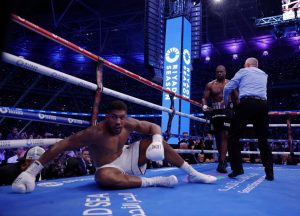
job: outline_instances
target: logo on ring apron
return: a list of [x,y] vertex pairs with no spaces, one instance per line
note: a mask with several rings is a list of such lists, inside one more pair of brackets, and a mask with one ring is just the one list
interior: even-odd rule
[[44,119],[45,117],[45,115],[41,113],[39,113],[38,116],[40,119]]
[[8,108],[0,108],[0,112],[3,114],[9,113],[8,112]]

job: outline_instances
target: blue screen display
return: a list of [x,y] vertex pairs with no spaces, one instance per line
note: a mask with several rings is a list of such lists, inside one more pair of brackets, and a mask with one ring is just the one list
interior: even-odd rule
[[[178,17],[171,19],[167,20],[166,26],[165,49],[164,64],[163,87],[170,90],[175,93],[180,94],[180,74],[181,52],[182,30],[182,17]],[[171,130],[171,134],[178,134],[179,126],[179,116],[175,115],[172,122]],[[161,124],[162,130],[164,133],[167,129],[167,125],[169,117],[168,113],[162,111],[162,119]],[[162,106],[169,108],[170,106],[170,99],[169,94],[163,92],[162,101]],[[174,106],[175,110],[179,110],[179,99],[175,97],[174,102]],[[175,138],[170,138],[168,141],[169,144],[177,144],[179,139]]]
[[[190,99],[191,83],[191,24],[188,20],[184,18],[183,33],[183,45],[182,58],[181,87],[181,95],[189,99]],[[190,119],[185,117],[180,117],[180,135],[184,132],[188,132],[189,134],[190,128]],[[181,100],[181,109],[180,107],[181,112],[185,113],[190,114],[190,103],[184,100]]]
[[[170,90],[176,94],[180,94],[190,99],[190,81],[191,75],[190,71],[191,59],[191,25],[185,18],[181,17],[171,19],[167,20],[166,26],[165,49],[164,64],[163,87]],[[189,132],[189,119],[184,117],[179,118],[179,116],[175,115],[172,122],[171,130],[171,134],[180,134],[184,131]],[[190,103],[176,98],[174,100],[174,106],[175,110],[190,114]],[[169,114],[165,112],[162,112],[162,118],[161,125],[163,133],[167,130],[167,125],[169,117]],[[163,93],[162,100],[162,106],[170,108],[170,98],[167,93]],[[168,141],[169,144],[178,144],[178,138],[170,138]]]

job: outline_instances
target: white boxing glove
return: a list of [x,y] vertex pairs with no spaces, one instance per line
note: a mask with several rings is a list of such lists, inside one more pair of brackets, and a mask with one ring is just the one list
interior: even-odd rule
[[202,108],[203,111],[205,112],[209,110],[209,107],[207,105],[203,105]]
[[164,153],[163,140],[162,135],[158,134],[156,134],[152,136],[152,142],[149,146],[146,151],[146,158],[152,161],[160,161],[164,159]]
[[32,192],[35,188],[35,183],[36,177],[44,167],[43,166],[40,162],[36,160],[28,167],[26,171],[22,172],[15,180],[12,185],[12,189],[14,192],[21,193]]

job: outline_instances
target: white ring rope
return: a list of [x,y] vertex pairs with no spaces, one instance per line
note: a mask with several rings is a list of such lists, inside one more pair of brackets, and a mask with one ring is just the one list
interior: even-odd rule
[[[288,127],[288,124],[269,124],[269,127]],[[291,124],[291,127],[300,127],[300,124]],[[253,124],[247,124],[247,127],[253,127]]]
[[11,140],[0,140],[0,149],[6,149],[22,147],[26,147],[41,146],[46,146],[55,144],[55,143],[60,141],[63,139],[55,138],[48,138],[46,139],[29,139]]
[[[63,139],[55,138],[49,138],[45,139],[30,139],[10,140],[0,140],[0,149],[6,149],[22,147],[44,146],[52,145],[62,140]],[[175,149],[176,152],[179,153],[218,153],[218,151],[216,150],[202,150],[182,149]],[[242,154],[258,154],[261,152],[257,151],[241,151]],[[290,152],[272,152],[273,155],[290,155]],[[294,152],[294,155],[300,155],[300,152]]]
[[[16,66],[30,70],[37,73],[41,74],[73,84],[79,86],[95,91],[97,90],[97,85],[93,83],[84,80],[64,73],[50,68],[33,62],[20,57],[15,56],[11,54],[3,52],[2,55],[2,60],[7,63],[12,64]],[[119,92],[103,87],[103,93],[107,95],[111,96],[131,102],[140,105],[146,106],[146,107],[170,113],[174,112],[171,109],[151,103],[147,101],[136,98]],[[185,117],[201,122],[208,122],[204,119],[200,118],[184,113],[175,110],[175,114]]]
[[[195,153],[218,153],[218,151],[216,150],[200,150],[184,149],[176,149],[174,150],[178,153],[192,153],[190,154]],[[241,151],[242,154],[260,154],[260,152],[258,151]],[[290,155],[290,152],[272,152],[273,155]],[[294,152],[294,155],[300,155],[300,152]]]

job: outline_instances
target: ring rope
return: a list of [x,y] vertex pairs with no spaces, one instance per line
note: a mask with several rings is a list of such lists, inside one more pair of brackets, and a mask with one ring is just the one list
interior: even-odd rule
[[32,120],[42,122],[53,123],[57,124],[57,123],[65,125],[80,126],[82,127],[90,125],[90,122],[88,121],[72,118],[68,118],[59,116],[51,115],[40,113],[35,113],[17,110],[12,109],[4,107],[0,107],[0,116],[2,117],[18,119],[27,120]]
[[[36,113],[51,114],[61,115],[72,116],[91,116],[91,113],[86,113],[68,112],[62,111],[44,110],[40,110],[24,108],[8,107],[6,107],[0,106],[0,110],[3,108],[7,108],[17,112],[20,111],[24,111],[32,113]],[[161,114],[129,114],[126,116],[133,117],[152,117],[150,118],[157,117],[161,117]],[[100,113],[99,115],[98,113],[98,117],[105,117],[105,115],[104,113]]]
[[[286,124],[269,124],[269,127],[287,127],[289,126],[285,123]],[[291,124],[291,127],[300,127],[300,124]],[[253,124],[247,124],[247,127],[253,127]]]
[[[74,116],[72,115],[79,116],[91,116],[91,114],[87,113],[80,113],[66,112],[54,111],[36,110],[32,109],[16,108],[6,107],[0,106],[0,116],[6,117],[17,118],[25,117],[22,119],[27,120],[32,120],[31,117],[31,113],[48,114],[50,117],[54,116],[51,114],[65,115]],[[132,117],[161,117],[161,115],[151,114],[146,114],[148,115],[142,114],[133,114],[127,116]],[[287,127],[287,124],[269,124],[269,127]],[[58,123],[69,125],[67,121],[62,120],[61,122]],[[300,124],[291,124],[291,127],[300,127]],[[74,122],[78,121],[82,121],[82,120],[71,118],[74,119]],[[103,117],[106,115],[104,114],[99,114],[97,115]],[[38,119],[36,115],[34,115],[33,119]],[[56,116],[57,119],[61,117],[57,116]],[[25,115],[21,114],[25,112]],[[84,123],[83,125],[89,125]]]
[[46,139],[29,139],[11,140],[0,140],[0,149],[6,149],[22,147],[26,147],[41,146],[46,146],[55,144],[55,143],[60,141],[63,139],[53,138],[48,138]]
[[[12,110],[19,111],[25,111],[35,113],[54,114],[59,115],[78,116],[91,116],[91,114],[90,113],[86,113],[68,112],[62,111],[44,110],[40,110],[32,109],[22,108],[6,107],[0,106],[0,110],[2,108],[8,108]],[[134,117],[152,117],[150,118],[157,117],[161,117],[161,114],[130,114],[127,116]],[[270,127],[288,127],[287,124],[269,124]],[[300,124],[291,124],[291,127],[300,127]],[[98,118],[99,116],[103,117],[106,115],[104,114],[98,114]],[[200,116],[197,114],[191,114],[194,116]],[[248,126],[252,126],[254,125],[250,125]]]
[[[199,136],[188,136],[189,139],[197,140],[198,139],[206,141],[213,141],[216,139],[214,138],[205,137]],[[242,138],[240,138],[239,142],[256,142],[254,143],[258,142],[258,139]],[[268,142],[282,142],[287,143],[290,141],[286,139],[268,139]],[[175,134],[171,134],[171,137],[180,138],[184,138],[184,136],[182,135]],[[300,140],[296,139],[292,140],[292,143],[300,144]]]
[[[53,138],[48,138],[46,139],[30,139],[10,140],[0,140],[0,149],[8,149],[22,147],[28,147],[28,148],[36,146],[47,146],[52,145],[62,140],[63,139]],[[173,149],[178,153],[218,153],[218,151],[216,150],[200,150],[182,149]],[[261,152],[257,151],[241,151],[242,154],[258,154]],[[289,155],[292,153],[288,152],[272,152],[273,155]],[[291,154],[296,155],[300,155],[300,152],[294,152]]]
[[276,116],[287,115],[300,115],[300,111],[270,111],[268,114],[272,116]]
[[174,94],[175,96],[176,97],[184,100],[190,102],[190,103],[199,107],[202,107],[202,104],[198,102],[178,94],[176,94],[170,90],[165,88],[142,77],[121,67],[110,62],[106,60],[101,57],[94,54],[70,42],[65,39],[58,36],[44,29],[37,25],[30,22],[19,16],[13,14],[11,17],[12,20],[26,28],[31,30],[58,43],[67,47],[77,52],[82,54],[95,61],[102,61],[104,65],[108,67],[126,75],[140,82],[158,90],[165,92],[169,94]]
[[[11,54],[3,52],[2,55],[2,60],[7,63],[23,68],[30,70],[34,72],[48,76],[69,83],[86,88],[94,91],[98,88],[96,84],[81,79],[64,73],[42,65],[33,62],[20,57],[15,56]],[[110,89],[103,87],[103,93],[107,95],[121,99],[144,106],[161,111],[172,113],[173,111],[171,109],[151,103],[147,101],[130,96]],[[176,111],[175,110],[175,114],[192,119],[196,121],[202,122],[206,122],[206,120],[201,118],[196,117],[192,115]]]
[[[218,153],[218,150],[199,150],[183,149],[173,149],[178,153]],[[242,154],[260,154],[260,151],[241,151]],[[292,153],[288,152],[272,152],[273,155],[289,155]],[[300,152],[295,152],[292,154],[296,155],[300,155]]]

